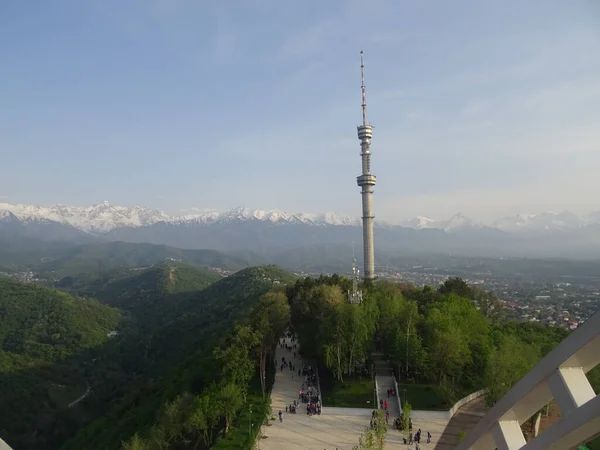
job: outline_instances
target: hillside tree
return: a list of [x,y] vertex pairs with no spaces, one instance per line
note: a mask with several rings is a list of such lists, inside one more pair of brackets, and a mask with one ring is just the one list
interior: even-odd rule
[[242,398],[242,389],[237,385],[233,383],[229,383],[221,387],[219,396],[220,402],[220,410],[225,420],[225,426],[224,431],[226,435],[229,430],[232,420],[242,406],[244,402]]
[[265,395],[266,387],[266,372],[270,357],[273,353],[279,338],[283,335],[289,323],[290,317],[290,310],[287,298],[284,292],[278,291],[271,291],[262,296],[258,306],[254,311],[252,317],[257,343],[255,352],[258,356],[259,364],[259,372],[262,394]]
[[214,351],[214,356],[221,362],[222,368],[222,385],[232,383],[240,387],[242,396],[245,399],[248,384],[253,375],[255,367],[255,362],[252,357],[252,353],[257,346],[259,341],[257,334],[251,326],[238,324],[234,328],[234,332],[227,346],[223,347],[216,347]]

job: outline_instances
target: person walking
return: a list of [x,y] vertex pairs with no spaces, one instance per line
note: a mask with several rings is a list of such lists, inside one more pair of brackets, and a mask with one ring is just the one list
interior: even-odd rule
[[279,416],[279,421],[282,422],[283,420],[283,415],[281,410],[280,409],[278,414]]
[[432,437],[429,431],[427,433],[427,443],[430,443],[431,441],[431,437]]

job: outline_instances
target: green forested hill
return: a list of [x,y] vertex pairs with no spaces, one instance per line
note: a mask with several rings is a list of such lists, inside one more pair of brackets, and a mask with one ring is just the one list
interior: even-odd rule
[[85,274],[92,275],[107,274],[116,270],[137,267],[147,267],[167,261],[180,262],[198,266],[218,267],[223,269],[236,270],[248,267],[248,263],[242,258],[232,255],[227,255],[214,250],[193,250],[170,247],[164,245],[142,244],[119,242],[104,242],[75,246],[71,244],[45,243],[36,248],[30,245],[23,251],[8,247],[0,249],[0,267],[11,268],[15,270],[27,268],[48,276],[59,277],[77,274]]
[[187,351],[211,344],[205,341],[205,336],[211,328],[221,328],[223,324],[228,326],[241,317],[251,308],[255,305],[259,297],[277,285],[293,282],[297,277],[275,266],[259,266],[242,270],[213,284],[203,291],[196,293],[184,294],[183,298],[179,300],[179,306],[171,320],[154,334],[154,341],[150,351],[161,364],[169,364],[169,361],[185,357]]
[[[1,279],[0,291],[0,434],[12,448],[20,450],[53,450],[65,445],[65,449],[116,449],[135,432],[151,427],[165,400],[184,392],[198,392],[215,380],[216,374],[213,348],[229,333],[234,322],[247,316],[262,295],[278,284],[294,279],[292,275],[272,266],[248,268],[222,279],[213,272],[184,265],[170,263],[116,277],[78,283],[77,276],[72,279],[78,293],[87,297],[95,296],[105,303],[118,306],[121,311],[93,300],[77,297],[57,290]],[[119,334],[108,339],[107,333],[114,330]]]
[[142,244],[137,244],[122,242],[110,242],[106,243],[80,245],[62,258],[47,264],[46,270],[53,270],[74,273],[92,273],[122,268],[137,267],[147,267],[164,261],[168,259],[199,265],[237,269],[247,266],[245,262],[238,258],[230,257],[213,250],[188,250],[175,248],[162,245]]
[[[80,431],[77,436],[64,446],[64,450],[108,450],[119,449],[122,441],[130,438],[134,433],[147,431],[157,419],[165,401],[185,392],[198,393],[218,378],[217,364],[214,360],[213,349],[231,330],[234,321],[244,319],[258,302],[261,296],[279,284],[295,279],[293,275],[273,266],[262,266],[245,269],[220,280],[201,291],[190,291],[170,294],[177,297],[178,313],[164,318],[163,324],[153,329],[144,347],[145,357],[144,367],[140,369],[146,373],[145,381],[133,389],[119,402],[114,402],[110,411]],[[138,320],[143,320],[143,309],[139,309]]]
[[52,443],[60,442],[60,436],[68,431],[74,422],[71,415],[76,413],[77,408],[70,410],[66,406],[86,392],[88,386],[84,366],[92,364],[96,349],[112,340],[106,334],[120,327],[121,315],[118,310],[89,299],[79,298],[51,289],[0,278],[0,403],[2,412],[0,416],[0,434],[13,448],[52,448]]
[[[148,314],[148,308],[170,309],[177,303],[177,297],[172,294],[197,291],[201,291],[221,278],[216,272],[205,269],[178,263],[164,263],[148,269],[128,269],[111,273],[89,281],[89,276],[77,277],[68,276],[55,283],[56,287],[95,298],[106,304],[130,311],[135,311],[140,308],[144,308],[146,318]],[[169,300],[164,299],[169,296]]]
[[[471,287],[459,279],[450,279],[437,290],[380,281],[364,288],[364,303],[352,306],[343,300],[350,281],[337,276],[295,281],[297,277],[274,266],[249,267],[223,279],[209,270],[172,261],[148,269],[122,270],[97,278],[73,276],[63,279],[57,286],[77,295],[0,279],[0,434],[15,450],[120,450],[122,442],[154,442],[155,448],[208,449],[225,423],[237,429],[226,436],[230,448],[246,448],[247,422],[236,414],[262,402],[265,385],[251,388],[251,384],[268,378],[266,373],[257,371],[257,359],[271,361],[269,350],[291,318],[306,354],[313,354],[322,368],[322,378],[338,383],[354,375],[344,373],[343,367],[359,368],[377,335],[383,351],[408,386],[433,386],[436,402],[445,408],[466,393],[487,386],[491,402],[500,397],[514,382],[568,334],[564,330],[528,323],[504,323],[499,303],[488,293]],[[588,375],[597,390],[599,370]],[[340,350],[343,359],[326,357],[332,350]],[[240,400],[247,389],[249,396],[245,404]],[[117,335],[108,339],[107,331],[118,331]]]
[[82,350],[102,344],[107,338],[107,332],[115,329],[120,320],[120,313],[116,310],[89,299],[77,298],[55,290],[22,283],[8,279],[0,278],[0,347],[3,351],[38,359],[44,361],[51,361],[69,356]]

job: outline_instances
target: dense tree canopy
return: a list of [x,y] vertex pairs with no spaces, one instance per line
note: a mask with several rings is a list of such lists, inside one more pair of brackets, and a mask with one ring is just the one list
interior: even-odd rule
[[[86,391],[86,381],[82,375],[94,362],[96,347],[112,345],[108,332],[120,329],[121,315],[119,311],[89,299],[76,297],[51,289],[0,278],[0,402],[3,411],[0,415],[0,426],[2,437],[17,448],[40,448],[47,443],[60,441],[60,436],[72,426],[69,411],[65,411],[67,404]],[[32,425],[36,428],[37,434],[32,432]]]
[[[55,290],[0,279],[0,402],[8,412],[0,417],[4,439],[21,450],[57,448],[79,430],[62,448],[66,450],[115,448],[132,449],[217,449],[225,440],[236,448],[247,448],[252,441],[245,424],[243,433],[236,434],[241,418],[251,402],[260,416],[267,413],[275,345],[289,326],[298,334],[303,356],[316,359],[319,368],[339,383],[369,370],[373,350],[380,350],[402,382],[434,385],[448,405],[467,393],[486,387],[488,404],[495,402],[527,371],[569,333],[565,330],[539,324],[502,321],[502,308],[497,296],[452,277],[437,289],[383,281],[364,286],[361,305],[347,302],[351,281],[339,276],[299,279],[273,266],[249,268],[222,279],[207,271],[180,265],[161,265],[145,271],[89,280],[76,277],[61,281],[62,288],[101,300],[120,309]],[[377,427],[363,436],[359,448],[367,448],[382,438]],[[89,389],[94,393],[72,408],[68,405]],[[600,381],[600,369],[589,374],[596,388]],[[118,336],[108,338],[108,331],[118,330]]]
[[216,364],[219,369],[212,383],[197,394],[187,392],[166,403],[144,439],[138,432],[122,444],[123,449],[140,447],[150,449],[175,448],[209,448],[220,428],[227,435],[236,416],[245,404],[251,378],[259,377],[263,396],[266,390],[267,370],[273,372],[275,368],[272,363],[276,345],[289,323],[289,309],[287,299],[279,289],[263,294],[251,313],[233,328],[232,333],[213,352]]
[[105,306],[94,300],[73,297],[59,291],[22,283],[0,277],[0,350],[49,362],[74,354],[82,349],[96,346],[107,340],[107,332],[114,330],[120,322],[121,316],[118,310]]
[[509,323],[502,321],[502,305],[494,294],[469,285],[460,278],[450,278],[436,290],[429,287],[418,288],[407,284],[379,281],[365,288],[363,305],[348,304],[346,293],[351,285],[349,280],[335,276],[300,280],[287,289],[291,312],[291,320],[304,350],[313,355],[340,381],[358,367],[367,363],[374,345],[379,346],[392,367],[396,368],[401,382],[435,383],[448,406],[463,395],[485,387],[488,388],[488,402],[493,403],[543,356],[566,336],[566,330],[532,323]]
[[[168,265],[109,279],[98,279],[81,282],[76,290],[87,295],[93,292],[104,302],[120,306],[121,312],[92,300],[74,297],[54,289],[44,289],[11,281],[0,283],[0,349],[11,348],[0,352],[0,402],[3,406],[0,422],[3,438],[12,446],[21,450],[57,449],[78,430],[78,434],[63,449],[92,449],[120,448],[122,440],[128,442],[137,431],[132,445],[137,446],[164,439],[174,443],[183,438],[204,449],[224,427],[226,418],[232,419],[236,414],[219,406],[232,395],[233,389],[247,390],[248,379],[258,374],[259,351],[244,342],[245,355],[250,359],[250,372],[241,376],[246,385],[233,387],[218,383],[225,368],[214,352],[215,346],[225,350],[235,337],[231,326],[237,321],[241,328],[256,327],[251,318],[262,297],[274,287],[294,279],[292,275],[273,266],[249,268],[211,284],[217,277],[203,270],[179,265]],[[166,426],[162,416],[167,404],[175,404],[178,396],[185,399],[185,411],[179,415],[181,428],[175,429]],[[284,326],[287,300],[269,293],[266,309],[272,312],[283,304],[283,319],[274,312],[269,315],[278,331]],[[87,391],[91,394],[72,407],[68,405]],[[217,417],[206,414],[207,400],[213,411],[221,412]],[[117,330],[117,335],[110,337],[106,333]]]

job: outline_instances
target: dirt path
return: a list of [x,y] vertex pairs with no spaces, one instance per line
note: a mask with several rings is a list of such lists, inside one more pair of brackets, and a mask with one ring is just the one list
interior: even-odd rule
[[88,383],[87,387],[86,392],[79,397],[68,405],[68,408],[71,408],[76,405],[84,399],[89,395],[91,391],[91,388]]

